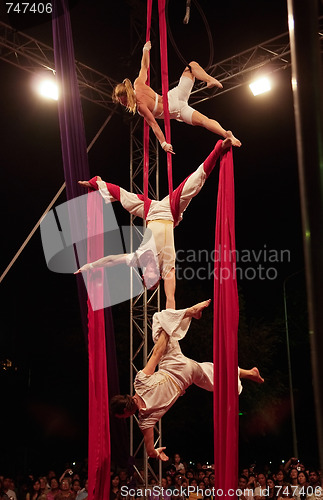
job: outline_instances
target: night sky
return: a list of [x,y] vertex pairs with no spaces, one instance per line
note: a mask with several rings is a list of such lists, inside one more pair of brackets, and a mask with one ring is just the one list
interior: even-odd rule
[[[286,287],[290,310],[290,328],[300,456],[308,460],[316,455],[313,412],[310,359],[308,341],[298,174],[290,67],[275,74],[272,92],[254,98],[246,85],[196,106],[198,110],[216,119],[242,141],[243,147],[234,149],[236,200],[236,244],[241,256],[251,255],[251,263],[241,261],[239,354],[242,365],[259,366],[267,381],[260,389],[247,384],[241,397],[241,461],[288,459],[292,454],[291,427],[288,397],[288,379],[283,304],[283,282],[289,276]],[[53,273],[47,269],[38,230],[0,285],[2,311],[0,350],[1,360],[11,359],[17,369],[1,370],[2,411],[0,416],[3,437],[0,470],[55,465],[60,468],[66,462],[83,458],[87,452],[87,356],[74,276]],[[5,269],[64,181],[56,103],[42,100],[32,91],[29,73],[0,60],[2,99],[0,118],[1,125],[2,219],[1,271]],[[93,2],[88,1],[73,2],[71,14],[76,59],[117,80],[136,77],[141,57],[129,59],[131,2]],[[280,0],[211,2],[199,0],[212,34],[215,63],[287,31],[287,5]],[[179,451],[188,459],[212,460],[212,402],[208,396],[193,388],[165,418],[164,438],[169,454]],[[120,108],[88,154],[91,173],[129,189],[129,116]],[[176,248],[186,251],[213,250],[217,184],[216,168],[200,195],[193,200],[175,234]],[[173,178],[175,187],[200,164],[213,148],[217,138],[207,131],[172,121],[172,143],[176,154],[173,158]],[[185,1],[169,0],[169,21],[177,47],[187,60],[197,60],[202,65],[208,64],[210,49],[205,27],[193,3],[189,25],[184,27]],[[113,308],[122,391],[128,391],[127,354],[129,306],[126,302]],[[178,280],[176,297],[178,309],[209,297],[212,292],[212,281]],[[212,350],[210,340],[205,333],[212,323],[212,314],[209,310],[195,331],[203,336],[199,347],[194,336],[182,347],[186,355],[205,360]],[[2,20],[52,46],[51,23],[8,18],[2,5]],[[107,116],[106,110],[82,100],[87,143],[91,141]],[[180,77],[183,67],[173,46],[168,43],[169,79],[172,83]],[[161,152],[161,196],[167,193],[165,159]],[[248,268],[257,266],[257,257],[266,277],[250,278]],[[128,224],[128,218],[117,205],[115,211],[120,224]],[[276,261],[269,261],[269,255],[278,255]],[[64,193],[56,204],[65,202]],[[154,45],[151,52],[160,50]]]

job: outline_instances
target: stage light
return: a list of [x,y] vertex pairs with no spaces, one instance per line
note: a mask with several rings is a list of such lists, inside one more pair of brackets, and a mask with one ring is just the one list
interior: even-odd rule
[[58,89],[57,85],[53,79],[44,79],[39,82],[38,87],[38,92],[41,96],[49,99],[58,100]]
[[255,81],[250,84],[249,85],[250,88],[254,96],[261,94],[270,90],[271,90],[271,85],[270,80],[266,77],[262,77]]

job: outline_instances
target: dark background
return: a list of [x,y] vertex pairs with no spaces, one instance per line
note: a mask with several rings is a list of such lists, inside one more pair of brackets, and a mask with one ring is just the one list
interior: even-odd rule
[[[293,454],[288,383],[288,373],[283,301],[283,283],[286,278],[287,301],[299,451],[300,459],[316,464],[317,455],[306,305],[298,177],[290,67],[275,74],[272,92],[254,98],[246,85],[196,106],[199,111],[216,119],[242,141],[243,147],[234,149],[236,197],[236,244],[239,251],[289,250],[290,259],[271,263],[261,254],[260,262],[266,270],[273,266],[278,273],[275,279],[248,279],[245,274],[239,282],[240,309],[239,362],[242,367],[258,366],[267,382],[261,387],[246,382],[240,400],[240,462],[244,463],[286,460]],[[52,274],[46,266],[38,230],[0,285],[2,313],[0,351],[1,360],[11,359],[13,366],[0,371],[2,403],[1,418],[2,437],[0,471],[46,470],[51,466],[63,468],[65,463],[84,459],[87,454],[87,362],[86,343],[82,329],[74,275]],[[1,195],[2,230],[1,263],[4,270],[64,181],[56,103],[42,100],[32,92],[29,74],[0,60],[2,94],[0,119],[1,141]],[[116,79],[135,78],[139,69],[140,52],[137,59],[128,57],[131,44],[130,17],[145,14],[145,2],[106,2],[81,1],[70,4],[76,59]],[[212,34],[215,63],[287,31],[287,5],[280,0],[240,2],[233,0],[222,3],[199,0]],[[180,452],[186,460],[212,460],[212,396],[193,387],[163,419],[163,434],[168,453]],[[89,154],[90,173],[129,188],[129,115],[120,110],[99,137]],[[190,205],[175,235],[176,249],[213,250],[217,184],[217,171],[213,173],[201,193]],[[172,121],[173,177],[175,186],[203,161],[219,138],[206,131]],[[205,26],[193,3],[189,25],[184,27],[185,1],[170,0],[168,8],[169,21],[177,48],[186,60],[196,60],[205,66],[209,61],[210,48]],[[122,392],[129,391],[129,303],[114,306],[113,310]],[[211,353],[212,310],[208,310],[183,344],[185,354],[199,360],[209,360]],[[51,23],[34,17],[6,17],[4,2],[1,7],[1,20],[52,46]],[[176,295],[178,309],[212,296],[212,281],[179,280]],[[82,100],[88,145],[106,118],[106,110]],[[170,83],[179,78],[184,66],[170,42],[168,48]],[[161,159],[161,196],[167,193],[165,160]],[[114,206],[120,224],[128,224],[129,216]],[[258,265],[253,262],[241,263],[242,271]],[[152,58],[157,57],[158,47],[153,45]],[[56,204],[65,202],[64,194]]]

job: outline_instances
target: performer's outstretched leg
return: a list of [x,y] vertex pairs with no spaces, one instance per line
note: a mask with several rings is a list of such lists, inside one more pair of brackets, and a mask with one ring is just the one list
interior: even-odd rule
[[265,381],[264,380],[260,375],[259,371],[257,367],[253,367],[253,368],[248,370],[240,368],[240,378],[245,378],[253,381],[258,383],[262,383]]
[[191,62],[190,62],[188,67],[186,67],[182,75],[188,77],[192,79],[197,78],[198,80],[206,82],[208,88],[218,87],[219,88],[223,88],[222,84],[217,80],[213,77],[206,73],[206,72],[197,62],[193,61]]
[[176,284],[175,269],[173,268],[164,278],[164,289],[166,297],[166,309],[176,309],[175,302],[175,292]]
[[192,125],[196,126],[200,126],[208,130],[225,138],[230,138],[232,141],[232,145],[239,147],[241,146],[241,142],[234,136],[230,130],[225,130],[220,124],[220,123],[213,119],[207,117],[201,113],[195,110],[192,115]]
[[200,319],[202,314],[203,310],[210,305],[211,301],[211,299],[208,299],[192,306],[186,310],[184,317],[192,317],[196,319]]

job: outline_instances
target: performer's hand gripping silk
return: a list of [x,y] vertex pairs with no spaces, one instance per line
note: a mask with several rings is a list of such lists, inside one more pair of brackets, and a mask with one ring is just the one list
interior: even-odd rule
[[[218,159],[226,150],[232,146],[232,140],[228,138],[223,141],[219,140],[213,150],[203,163],[173,191],[171,204],[168,196],[159,201],[149,199],[149,208],[146,219],[147,227],[152,233],[152,237],[145,237],[137,252],[130,254],[111,255],[90,263],[86,264],[79,269],[77,273],[86,271],[93,267],[112,266],[123,263],[130,266],[144,268],[143,274],[145,286],[149,289],[153,288],[160,279],[160,274],[164,282],[164,287],[166,298],[166,309],[170,308],[175,309],[175,252],[173,228],[177,226],[182,219],[182,215],[193,197],[198,194],[215,166]],[[88,181],[78,181],[83,186],[95,190],[99,190],[106,203],[118,200],[127,211],[144,219],[145,209],[143,196],[131,193],[116,185],[102,181],[101,177],[97,176]]]
[[[164,118],[163,97],[159,95],[150,87],[146,84],[149,65],[149,52],[151,48],[151,43],[147,42],[143,49],[140,72],[133,85],[127,77],[124,81],[116,86],[113,93],[113,99],[126,107],[128,111],[135,114],[136,110],[146,121],[152,129],[163,149],[167,152],[174,153],[172,145],[167,143],[164,135],[156,120]],[[207,83],[207,88],[217,87],[222,88],[222,84],[217,80],[206,73],[200,65],[193,60],[185,69],[180,79],[179,84],[168,92],[168,102],[170,118],[195,126],[200,126],[224,138],[231,138],[233,146],[241,147],[241,142],[235,137],[230,130],[226,130],[216,121],[205,116],[188,105],[188,101],[196,78]]]
[[[179,340],[184,338],[189,328],[192,317],[200,319],[203,309],[209,306],[211,300],[207,300],[189,308],[181,310],[164,310],[153,315],[152,335],[155,345],[151,356],[145,367],[137,373],[134,383],[135,393],[133,397],[129,395],[115,395],[110,402],[110,409],[112,414],[120,418],[127,418],[139,410],[139,426],[143,434],[148,457],[153,457],[167,462],[168,458],[164,451],[166,447],[154,448],[154,426],[171,407],[180,396],[184,394],[188,387],[193,384],[206,390],[213,391],[213,363],[209,362],[199,363],[184,356],[180,350]],[[258,369],[255,367],[248,370],[238,368],[237,390],[240,395],[242,388],[240,379],[246,378],[261,384],[264,380],[260,375]],[[158,364],[160,369],[155,371]]]

